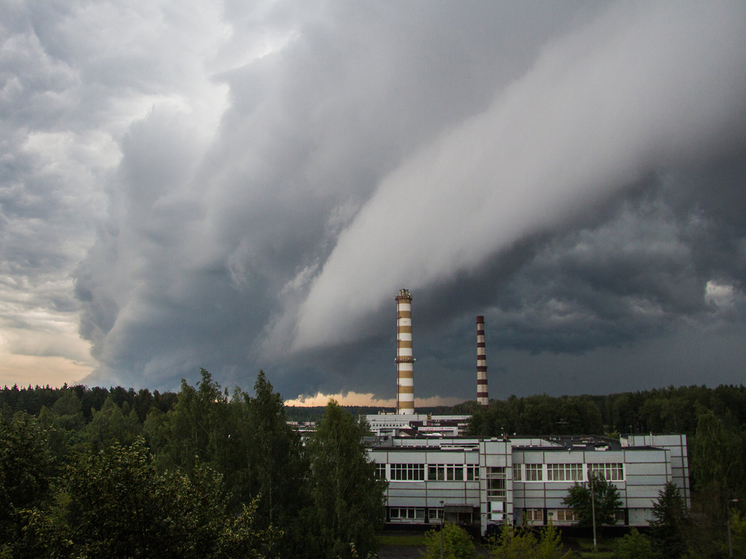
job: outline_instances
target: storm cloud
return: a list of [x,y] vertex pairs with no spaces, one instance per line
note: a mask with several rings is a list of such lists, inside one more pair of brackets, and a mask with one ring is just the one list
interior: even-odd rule
[[83,4],[49,7],[15,4],[2,28],[2,142],[2,340],[10,355],[58,356],[93,369],[82,382],[171,389],[206,367],[223,383],[249,387],[261,367],[285,396],[353,391],[390,399],[394,392],[394,294],[404,286],[413,292],[416,395],[474,397],[474,315],[485,314],[492,395],[613,391],[683,383],[742,382],[746,253],[746,8],[736,3],[389,3],[353,7],[343,2],[276,2],[207,6],[199,3]]

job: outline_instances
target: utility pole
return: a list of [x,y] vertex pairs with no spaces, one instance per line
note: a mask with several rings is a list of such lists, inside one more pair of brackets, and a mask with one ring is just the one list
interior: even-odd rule
[[594,552],[598,553],[597,552],[596,522],[595,503],[595,493],[594,489],[593,482],[595,475],[593,471],[589,471],[589,480],[591,491],[592,513],[592,526],[593,532]]
[[443,535],[445,517],[444,510],[444,501],[442,500],[440,501],[442,517],[441,518],[440,543],[440,559],[443,559],[444,549],[444,533]]

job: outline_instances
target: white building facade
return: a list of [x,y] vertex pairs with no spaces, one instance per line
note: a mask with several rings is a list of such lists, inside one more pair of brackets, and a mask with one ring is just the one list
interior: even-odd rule
[[378,475],[389,482],[387,492],[387,524],[427,524],[440,521],[445,514],[445,520],[478,526],[483,535],[491,524],[503,523],[544,525],[551,521],[556,527],[575,523],[572,511],[561,503],[575,482],[586,483],[592,471],[616,484],[623,504],[617,524],[631,526],[647,526],[652,518],[653,504],[668,481],[677,483],[685,499],[689,501],[688,464],[685,435],[650,435],[645,438],[630,436],[618,441],[596,437],[584,438],[518,438],[510,440],[468,438],[388,438],[369,449],[371,459],[377,463]]

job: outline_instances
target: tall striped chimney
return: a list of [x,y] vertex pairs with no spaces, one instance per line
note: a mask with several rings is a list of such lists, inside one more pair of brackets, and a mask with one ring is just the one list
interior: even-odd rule
[[484,322],[484,316],[476,316],[477,330],[477,403],[485,406],[489,406],[487,371],[486,352]]
[[397,367],[397,414],[414,414],[413,366],[414,361],[412,347],[411,295],[407,289],[401,289],[395,299],[397,303],[397,356],[395,360]]

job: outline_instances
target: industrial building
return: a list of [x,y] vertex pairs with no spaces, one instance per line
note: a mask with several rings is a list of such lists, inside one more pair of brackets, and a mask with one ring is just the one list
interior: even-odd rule
[[[686,435],[626,435],[617,440],[601,437],[564,437],[492,439],[463,437],[469,415],[431,416],[417,413],[414,408],[411,294],[403,288],[397,297],[397,409],[395,414],[367,415],[375,439],[368,451],[380,477],[389,482],[386,494],[386,522],[391,525],[424,525],[445,520],[473,526],[484,535],[491,525],[503,523],[566,526],[575,523],[573,512],[561,503],[574,483],[587,483],[591,476],[601,476],[615,484],[623,503],[617,521],[622,526],[648,526],[653,517],[653,505],[667,482],[672,481],[678,486],[687,504],[690,498]],[[477,396],[479,404],[488,405],[484,318],[480,315],[477,319]]]
[[652,516],[653,504],[668,481],[677,483],[685,499],[689,500],[688,466],[685,435],[632,435],[616,440],[598,437],[518,438],[507,440],[470,438],[394,437],[383,439],[369,450],[370,457],[377,465],[378,475],[389,482],[386,494],[387,524],[427,524],[444,518],[449,521],[478,526],[483,535],[490,525],[503,523],[545,525],[550,521],[556,526],[571,525],[575,521],[572,510],[561,504],[573,483],[586,483],[591,475],[599,475],[615,484],[623,503],[617,523],[624,526],[648,526]]

